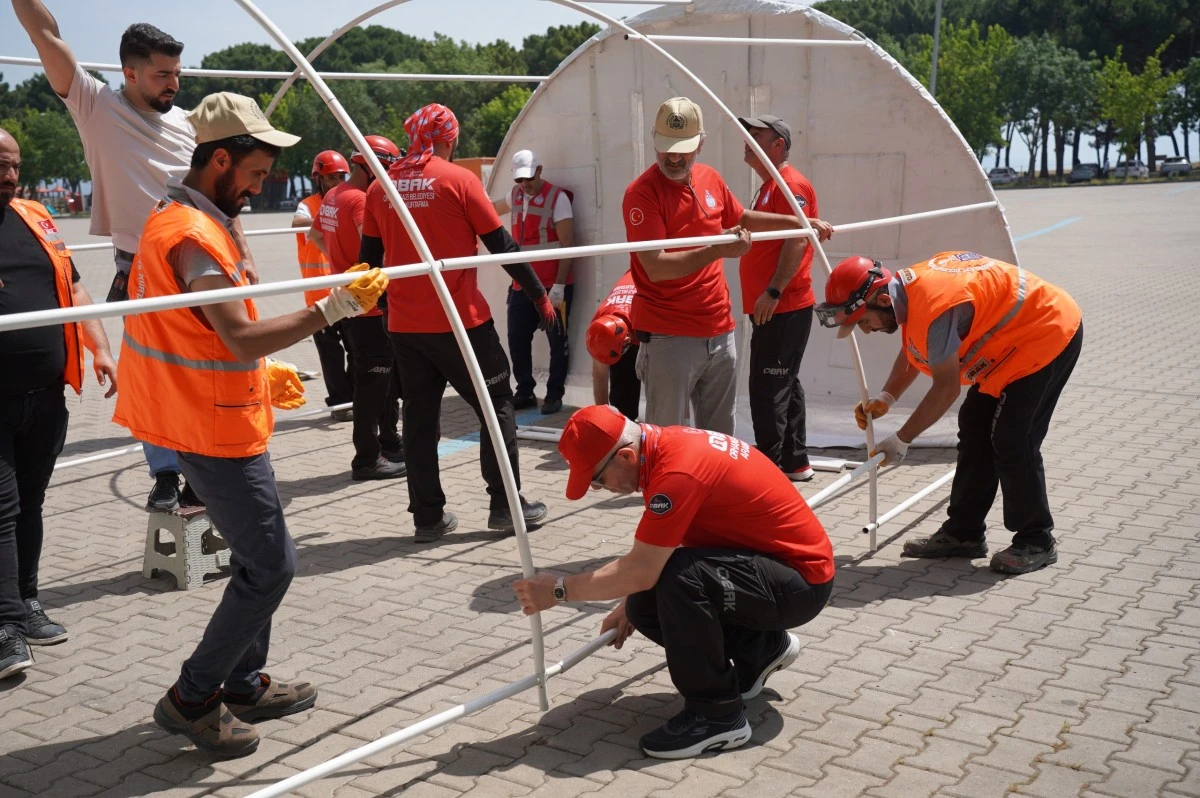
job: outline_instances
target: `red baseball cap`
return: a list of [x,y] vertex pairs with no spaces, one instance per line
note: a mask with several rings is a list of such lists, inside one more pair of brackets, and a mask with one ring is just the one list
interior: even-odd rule
[[585,495],[594,477],[596,469],[617,443],[625,427],[626,417],[610,405],[594,405],[576,411],[564,427],[557,449],[569,465],[569,476],[565,494],[568,499],[577,500]]

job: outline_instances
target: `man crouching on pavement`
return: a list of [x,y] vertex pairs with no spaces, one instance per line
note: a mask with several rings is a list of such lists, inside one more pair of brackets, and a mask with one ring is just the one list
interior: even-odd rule
[[594,571],[562,577],[541,573],[513,585],[526,615],[562,602],[625,599],[603,622],[602,631],[617,629],[613,644],[618,649],[635,629],[665,648],[670,678],[685,700],[684,710],[658,729],[643,736],[639,745],[647,756],[676,760],[743,745],[752,736],[742,702],[758,696],[770,674],[791,664],[799,656],[800,639],[785,630],[810,622],[828,604],[835,569],[831,544],[820,522],[786,476],[759,450],[727,434],[677,426],[661,427],[629,421],[613,407],[596,405],[576,411],[564,429],[558,449],[570,466],[566,498],[581,499],[589,486],[621,494],[643,493],[645,509],[630,552]]

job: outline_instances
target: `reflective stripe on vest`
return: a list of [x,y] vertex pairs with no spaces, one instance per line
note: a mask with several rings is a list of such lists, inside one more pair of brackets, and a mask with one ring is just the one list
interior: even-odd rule
[[[514,187],[510,203],[512,224],[518,235],[518,242],[524,250],[546,249],[560,247],[556,237],[551,241],[551,222],[554,207],[561,192],[560,188],[547,182],[541,192],[534,197],[530,197],[518,186]],[[531,241],[527,244],[525,239],[532,238],[525,217],[534,217],[538,219],[536,230],[537,242]],[[535,206],[532,201],[538,197],[543,197],[545,201],[539,206]],[[518,211],[518,201],[524,196],[522,210]]]
[[205,360],[192,359],[144,345],[134,340],[127,330],[123,336],[123,345],[128,346],[142,356],[176,366],[203,371],[252,372],[260,368],[260,361],[249,363],[237,361]]

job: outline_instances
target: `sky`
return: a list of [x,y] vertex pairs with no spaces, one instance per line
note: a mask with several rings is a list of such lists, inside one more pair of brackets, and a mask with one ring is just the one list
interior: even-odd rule
[[[202,5],[178,0],[44,0],[59,23],[61,33],[80,61],[116,63],[119,37],[128,24],[137,21],[152,23],[184,42],[183,65],[197,67],[205,54],[242,42],[274,43],[261,27],[232,0],[212,0]],[[416,37],[431,38],[436,31],[474,44],[503,38],[519,48],[525,36],[543,33],[548,27],[587,21],[587,15],[548,0],[411,0],[377,15],[370,22],[389,26]],[[380,4],[380,0],[258,0],[257,5],[292,40],[327,35],[355,16]],[[36,53],[7,2],[0,2],[0,55],[35,57]],[[597,5],[598,10],[615,17],[631,17],[656,5],[650,3]],[[36,68],[0,64],[4,81],[13,86],[37,72]],[[1027,168],[1029,157],[1027,149],[1019,139],[1013,146],[1012,165],[1019,170]],[[1173,154],[1168,137],[1158,139],[1158,154]],[[1095,162],[1096,156],[1090,146],[1081,148],[1081,160]],[[1193,158],[1200,149],[1200,137],[1193,133]],[[993,166],[993,156],[984,159],[985,169]],[[1117,155],[1110,152],[1110,160],[1115,164]]]

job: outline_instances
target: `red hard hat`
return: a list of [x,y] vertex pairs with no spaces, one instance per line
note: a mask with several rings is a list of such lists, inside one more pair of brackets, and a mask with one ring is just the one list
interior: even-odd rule
[[[371,149],[384,166],[390,165],[401,157],[401,151],[390,139],[379,135],[368,135],[364,137]],[[352,153],[351,161],[365,166],[367,162],[363,154],[356,150]]]
[[864,316],[867,297],[880,288],[886,286],[892,276],[889,270],[879,262],[860,256],[852,256],[843,260],[832,270],[825,287],[825,302],[818,305],[813,309],[823,327],[840,327],[838,337],[845,337]]
[[593,321],[586,332],[586,347],[593,358],[605,365],[612,365],[621,359],[632,343],[632,336],[628,324],[624,318],[615,314],[606,314]]
[[346,159],[339,152],[331,150],[328,150],[318,153],[313,162],[312,169],[312,174],[323,175],[330,175],[340,173],[348,173],[350,169]]

